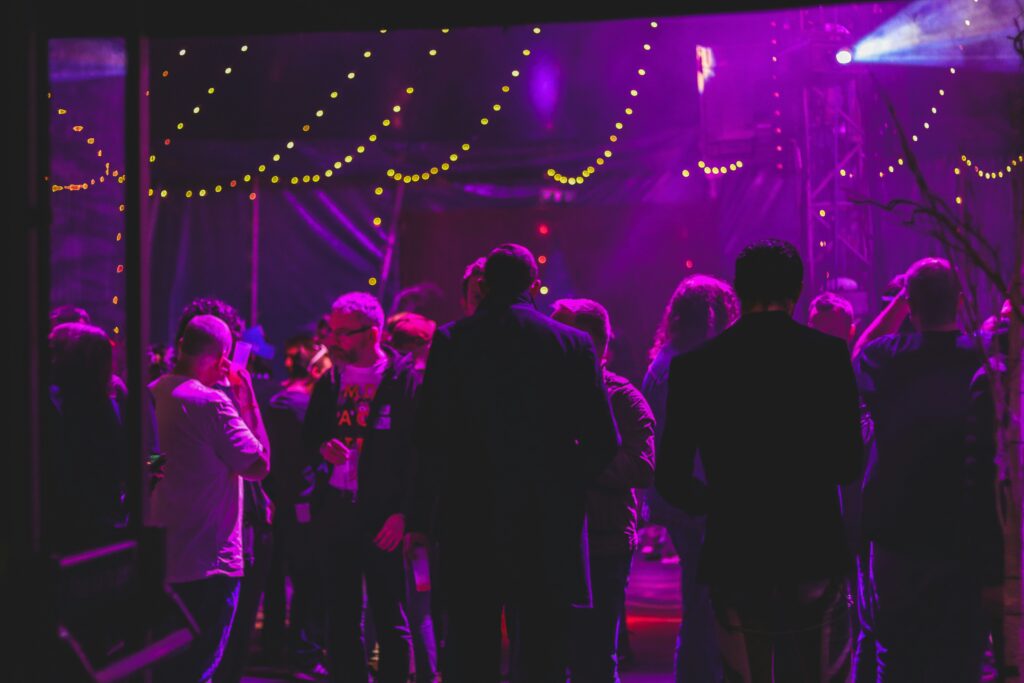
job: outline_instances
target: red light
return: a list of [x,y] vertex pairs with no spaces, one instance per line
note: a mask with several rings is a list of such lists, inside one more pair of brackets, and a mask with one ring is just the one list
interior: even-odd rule
[[692,260],[688,259],[685,261],[685,265],[687,269],[691,269],[694,267],[694,263]]
[[231,182],[230,180],[229,186],[233,188],[237,186],[237,181],[233,180]]
[[544,235],[548,235],[550,231],[548,226],[544,224],[541,224],[538,228],[538,230],[539,234]]
[[538,263],[542,265],[546,264],[547,262],[547,257],[543,255],[541,255],[538,259]]
[[250,193],[249,198],[251,200],[255,200],[256,198],[256,193],[254,192],[252,193]]
[[164,143],[165,146],[169,146],[171,141],[170,140],[169,138],[165,138]]

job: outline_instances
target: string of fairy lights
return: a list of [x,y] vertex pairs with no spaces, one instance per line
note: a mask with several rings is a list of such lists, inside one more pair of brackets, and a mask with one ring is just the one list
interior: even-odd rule
[[[429,168],[425,166],[419,167],[423,170],[404,173],[393,168],[387,170],[386,177],[396,184],[410,184],[426,182],[450,170],[460,159],[460,151],[464,154],[471,151],[473,145],[467,140],[460,144],[457,151],[453,151],[442,161],[435,161]],[[482,130],[491,123],[490,117],[503,111],[502,101],[512,92],[511,81],[506,81],[498,87],[499,94],[496,101],[488,107],[487,113],[478,120],[476,131]],[[519,79],[522,75],[522,65],[517,65],[510,72],[511,79]],[[378,229],[383,227],[383,219],[379,212],[372,220],[372,225]],[[383,185],[377,185],[372,192],[377,198],[384,195],[385,190]],[[532,50],[528,47],[522,49],[520,53],[523,59],[528,59],[532,54]],[[534,38],[542,33],[542,27],[536,26],[529,31]],[[379,283],[378,278],[371,276],[367,281],[372,288]],[[446,34],[449,29],[441,29]]]
[[[634,115],[635,110],[630,99],[630,105],[622,109],[626,118],[621,118],[612,125],[614,129],[608,136],[609,144],[594,158],[594,163],[571,174],[564,173],[555,168],[548,168],[545,176],[554,182],[569,186],[581,185],[611,158],[614,153],[612,147],[619,142],[621,133],[626,127],[625,121]],[[636,80],[628,90],[629,97],[636,99],[639,95],[640,83],[648,74],[646,59],[654,49],[652,44],[648,38],[642,45],[641,57],[644,59],[636,69]],[[660,25],[657,20],[651,20],[649,26],[653,33]]]
[[[287,153],[296,149],[296,141],[301,135],[310,133],[314,127],[314,123],[324,120],[332,111],[332,105],[342,99],[343,86],[335,84],[329,91],[324,102],[320,103],[301,126],[299,136],[291,137],[271,153],[269,159],[260,163],[252,171],[246,171],[241,174],[242,183],[251,184],[258,175],[269,174],[270,184],[277,184],[282,181],[287,182],[273,167],[280,162]],[[322,171],[323,177],[330,178],[335,171],[352,162],[356,155],[362,155],[367,149],[366,144],[360,144],[348,154],[334,162],[333,167]],[[314,182],[320,182],[322,174],[315,172],[291,176],[291,184]],[[210,182],[214,193],[219,193],[226,188],[233,189],[241,185],[235,177],[229,180]],[[358,68],[352,68],[345,73],[344,81],[350,84],[358,78],[362,71]],[[370,62],[375,55],[374,50],[367,47],[360,52],[364,64]],[[208,196],[204,187],[194,192],[190,189],[185,190],[185,198]],[[367,137],[367,142],[373,144],[379,140],[379,131],[373,131]],[[394,112],[401,112],[402,104],[397,102],[391,107]],[[407,98],[414,93],[415,89],[411,86],[404,89]],[[384,119],[381,124],[385,127],[390,126],[390,120]],[[387,28],[383,28],[379,31],[382,36],[387,33]],[[436,55],[436,50],[430,50]]]
[[[353,163],[384,136],[392,124],[392,116],[403,112],[418,88],[410,84],[394,99],[388,115],[353,148],[324,168],[289,176],[275,171],[274,166],[296,147],[296,143],[331,113],[333,105],[342,99],[342,87],[336,84],[301,126],[301,132],[289,137],[262,162],[233,178],[208,182],[204,186],[179,190],[151,187],[148,196],[164,198],[180,195],[187,199],[209,197],[230,189],[250,188],[257,177],[266,173],[271,184],[317,183],[330,178]],[[571,174],[552,168],[547,169],[546,176],[552,182],[568,186],[582,185],[613,157],[615,146],[621,139],[627,123],[636,112],[635,103],[639,100],[641,85],[650,80],[647,59],[654,48],[649,37],[642,45],[641,59],[628,94],[630,99],[608,137],[608,142],[591,163]],[[416,184],[426,182],[449,171],[473,148],[471,133],[443,158],[410,170],[388,168],[386,177],[396,184]],[[983,167],[964,153],[952,171],[957,175],[969,175],[984,180],[1007,179],[1019,165],[1024,167],[1024,154],[997,166]],[[191,107],[191,114],[178,120],[173,131],[162,140],[166,148],[188,125],[188,116],[196,117],[206,110],[206,103],[217,94],[220,82],[234,74],[234,65],[228,64],[218,70],[219,77]],[[743,159],[713,163],[700,158],[695,165],[687,164],[679,172],[683,179],[702,176],[712,179],[745,169]],[[928,108],[923,120],[912,129],[910,142],[919,143],[931,132],[941,103],[958,71],[950,66],[946,83],[935,91],[938,98]],[[491,118],[506,109],[504,102],[513,90],[512,85],[522,74],[518,66],[510,72],[511,78],[500,84],[496,96],[474,128],[476,133],[491,124]],[[776,167],[783,168],[782,130],[778,79],[778,55],[772,54],[773,103]],[[52,192],[85,190],[112,177],[123,184],[125,175],[105,162],[104,172],[81,182],[51,185]],[[877,171],[881,180],[907,166],[903,157],[896,157]],[[96,145],[95,137],[88,134],[83,124],[73,124],[70,129],[90,145]],[[778,46],[778,23],[772,19],[769,36],[773,54]],[[351,84],[364,70],[353,68],[342,77]],[[366,49],[361,52],[365,64],[374,58],[375,50]],[[434,45],[425,52],[428,59],[438,56],[440,50]],[[841,177],[853,179],[853,172],[841,167],[837,172]],[[377,198],[384,194],[384,186],[379,184],[372,189]],[[379,215],[372,219],[373,226],[380,229],[384,222]],[[184,46],[177,53],[180,59],[191,53]],[[170,79],[172,69],[163,69],[161,79]],[[250,53],[248,43],[239,46],[240,54]],[[66,108],[57,108],[57,116],[69,116]],[[649,25],[652,32],[660,27],[658,21],[652,20]],[[524,59],[532,55],[530,48],[522,49]],[[541,34],[541,27],[532,27],[533,36]],[[148,161],[155,165],[158,156],[152,153]],[[103,149],[97,145],[97,157],[103,158]],[[117,264],[117,273],[123,273],[124,264]],[[377,285],[377,278],[369,278],[369,285]],[[443,35],[449,35],[450,29],[440,29]],[[255,200],[255,192],[250,192],[249,198]],[[380,29],[380,34],[385,35],[388,29]],[[958,194],[957,203],[963,203]]]
[[[204,99],[201,98],[195,102],[190,111],[190,116],[195,117],[200,115],[203,110]],[[234,66],[230,63],[220,68],[221,80],[228,78],[234,73]],[[204,98],[209,99],[215,95],[217,91],[216,85],[211,85],[205,90]],[[183,131],[186,127],[187,116],[179,119],[175,126],[177,132]],[[173,132],[167,134],[162,141],[162,146],[167,147],[172,144],[173,136],[177,134]],[[238,51],[243,55],[249,53],[249,45],[243,42]],[[178,52],[179,57],[185,57],[188,53],[187,48],[181,48]],[[166,69],[161,72],[161,78],[169,78],[170,70]],[[157,162],[157,155],[151,154],[149,158],[150,165]]]
[[[51,192],[86,190],[99,184],[105,184],[107,178],[114,178],[118,184],[124,184],[125,176],[119,169],[112,169],[109,161],[105,161],[103,172],[80,183],[59,184],[55,183],[51,184]],[[98,159],[103,159],[103,148],[98,145],[95,137],[87,134],[85,125],[80,123],[71,124],[70,130],[77,136],[84,136],[84,142],[88,145],[96,147],[96,155]],[[70,110],[63,106],[57,106],[56,111],[59,117],[71,116]],[[116,274],[120,275],[124,273],[125,267],[124,263],[118,262],[115,267]],[[111,299],[112,305],[117,306],[120,302],[120,296],[115,292]],[[122,231],[116,231],[115,242],[120,243],[123,239]],[[114,335],[120,335],[120,326],[116,323],[111,330]],[[121,214],[125,212],[125,204],[120,202],[118,209]],[[52,101],[52,92],[47,94],[48,99]]]
[[[409,184],[413,183],[426,182],[437,176],[450,171],[460,159],[460,152],[465,153],[472,149],[472,145],[467,138],[443,159],[421,167],[413,172],[404,172],[394,169],[388,169],[386,176],[394,182]],[[476,131],[482,130],[491,123],[491,117],[503,111],[504,107],[502,103],[509,96],[512,91],[511,81],[505,81],[498,88],[498,94],[492,104],[488,106],[485,112],[478,121]],[[522,68],[519,64],[509,72],[512,80],[519,79],[522,74]],[[521,49],[522,59],[528,59],[532,54],[532,50],[528,47]],[[533,37],[539,36],[542,32],[541,26],[534,26],[530,32]],[[383,194],[383,188],[375,188],[381,190],[378,195]]]
[[[1019,164],[1024,163],[1024,155],[1019,154],[1016,158],[1012,157],[1003,164],[984,169],[964,153],[960,158],[959,162],[954,164],[953,173],[959,176],[963,172],[974,173],[975,177],[981,180],[997,180],[1006,179]],[[929,106],[922,122],[914,128],[910,138],[911,143],[919,143],[925,134],[932,131],[932,118],[939,114],[938,100]],[[901,157],[897,157],[888,163],[883,163],[878,172],[880,180],[899,171],[901,167],[905,167],[905,160]],[[949,87],[958,72],[955,67],[948,67],[947,83],[942,87],[938,88],[936,92],[939,98],[944,98]],[[840,168],[839,174],[844,177],[852,177],[852,173]],[[963,22],[966,28],[971,26],[971,19],[964,15]],[[957,204],[962,203],[962,198],[958,196]],[[965,3],[967,9],[971,9],[971,4]],[[974,5],[980,0],[973,0]]]

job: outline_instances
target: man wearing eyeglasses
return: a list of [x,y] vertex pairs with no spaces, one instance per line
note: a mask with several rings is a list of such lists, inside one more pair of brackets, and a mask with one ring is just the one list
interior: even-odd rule
[[405,608],[405,570],[400,545],[404,535],[413,457],[411,432],[414,396],[419,382],[411,357],[404,357],[380,343],[385,316],[377,299],[367,293],[353,292],[342,295],[333,303],[326,340],[334,366],[315,385],[304,423],[304,441],[307,451],[323,472],[313,504],[313,521],[319,539],[328,617],[328,655],[331,680],[349,683],[368,682],[365,645],[361,629],[364,579],[380,646],[379,683],[404,683],[408,679],[412,644]]

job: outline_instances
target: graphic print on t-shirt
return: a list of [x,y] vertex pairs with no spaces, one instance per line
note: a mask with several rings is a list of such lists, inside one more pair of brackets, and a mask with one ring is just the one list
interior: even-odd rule
[[[330,485],[335,488],[356,493],[358,489],[358,466],[365,439],[370,429],[390,428],[379,424],[371,424],[371,407],[377,392],[386,364],[386,358],[371,367],[346,366],[340,373],[340,389],[337,403],[334,438],[341,440],[344,445],[351,450],[351,457],[342,464],[334,466],[330,479]],[[381,406],[378,411],[382,416],[390,413],[390,406]]]
[[359,459],[365,439],[371,405],[377,389],[377,383],[343,385],[340,390],[336,415],[336,436],[351,452],[351,457],[343,464],[335,465],[330,482],[335,488],[356,492],[358,488],[357,472]]

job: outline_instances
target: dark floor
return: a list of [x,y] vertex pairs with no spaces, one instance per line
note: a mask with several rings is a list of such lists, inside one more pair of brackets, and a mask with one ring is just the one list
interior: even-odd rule
[[[628,625],[631,645],[635,654],[635,662],[622,672],[622,683],[669,683],[675,679],[672,675],[674,646],[681,616],[679,566],[643,560],[639,556],[634,564],[627,597]],[[276,683],[293,680],[284,673],[253,668],[243,680],[244,683]]]

